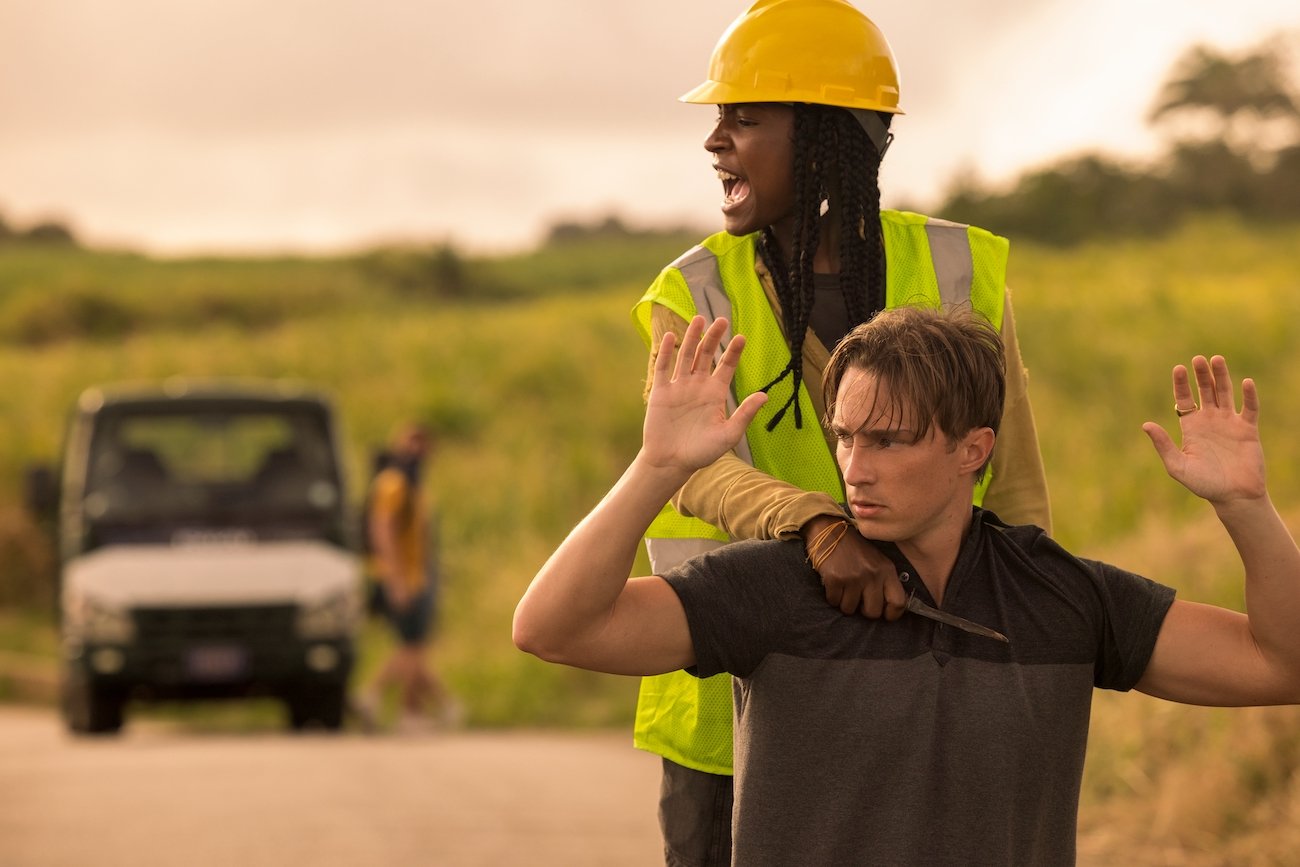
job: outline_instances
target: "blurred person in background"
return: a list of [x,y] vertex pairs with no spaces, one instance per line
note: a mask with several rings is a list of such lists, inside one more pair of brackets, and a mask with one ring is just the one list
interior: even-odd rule
[[460,705],[443,684],[430,659],[439,616],[440,576],[437,537],[421,478],[434,444],[431,431],[421,424],[410,422],[400,425],[371,482],[368,497],[366,525],[370,553],[369,572],[376,585],[375,607],[391,627],[396,645],[358,701],[358,709],[366,726],[376,726],[386,690],[397,686],[399,706],[397,731],[412,734],[439,726],[458,726],[464,713]]
[[[886,38],[868,18],[846,0],[758,0],[726,29],[713,52],[706,81],[680,98],[685,102],[717,105],[717,124],[703,143],[721,183],[723,231],[710,237],[663,270],[634,308],[635,325],[651,351],[646,394],[653,383],[655,354],[665,333],[681,334],[695,313],[724,318],[749,341],[732,386],[737,400],[761,390],[771,397],[734,450],[692,475],[646,533],[646,546],[655,575],[717,545],[743,539],[830,540],[818,567],[830,605],[871,618],[899,616],[905,596],[892,563],[848,523],[834,449],[819,423],[825,408],[816,387],[831,351],[848,331],[881,309],[915,302],[969,304],[1001,331],[1008,379],[1003,425],[990,474],[975,490],[974,500],[1011,523],[1051,528],[1048,494],[1006,282],[1007,240],[977,228],[880,208],[879,167],[892,139],[891,121],[900,111],[898,69]],[[727,676],[702,680],[677,672],[642,680],[635,725],[635,746],[664,757],[659,815],[668,865],[728,865],[732,792],[732,690]]]

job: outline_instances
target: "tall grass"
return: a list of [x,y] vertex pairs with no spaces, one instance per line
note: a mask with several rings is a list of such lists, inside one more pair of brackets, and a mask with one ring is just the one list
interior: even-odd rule
[[1096,244],[1065,252],[1013,245],[1010,274],[1022,350],[1031,376],[1030,390],[1051,488],[1056,536],[1075,550],[1132,533],[1149,514],[1182,519],[1200,512],[1199,502],[1167,479],[1139,425],[1153,419],[1176,431],[1169,371],[1175,363],[1188,363],[1194,354],[1224,354],[1236,378],[1255,377],[1264,403],[1261,426],[1270,461],[1270,480],[1275,496],[1288,501],[1300,494],[1299,445],[1291,435],[1300,419],[1300,366],[1295,363],[1300,340],[1300,274],[1293,252],[1300,234],[1295,227],[1246,230],[1231,220],[1205,220],[1162,240],[1125,245]]

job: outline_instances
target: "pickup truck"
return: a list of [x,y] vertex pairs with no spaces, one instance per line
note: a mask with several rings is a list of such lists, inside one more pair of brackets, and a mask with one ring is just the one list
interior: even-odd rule
[[82,393],[71,414],[62,458],[50,496],[57,514],[63,717],[73,733],[118,732],[130,702],[268,696],[284,700],[290,727],[342,727],[357,630],[362,617],[361,566],[356,550],[336,425],[329,399],[312,389],[277,381],[172,382],[150,387],[94,387]]

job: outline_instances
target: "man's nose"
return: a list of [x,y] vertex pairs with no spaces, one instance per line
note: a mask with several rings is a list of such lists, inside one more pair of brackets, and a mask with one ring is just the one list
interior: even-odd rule
[[842,452],[841,469],[846,484],[853,485],[858,485],[870,483],[875,479],[874,463],[868,449],[859,447],[847,449],[846,453]]

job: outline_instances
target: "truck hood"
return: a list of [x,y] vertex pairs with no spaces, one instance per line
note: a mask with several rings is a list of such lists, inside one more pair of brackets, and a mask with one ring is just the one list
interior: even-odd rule
[[124,545],[101,548],[71,562],[64,569],[63,596],[88,598],[117,608],[302,603],[318,602],[342,592],[359,589],[360,561],[354,554],[313,540],[264,543],[149,545]]

